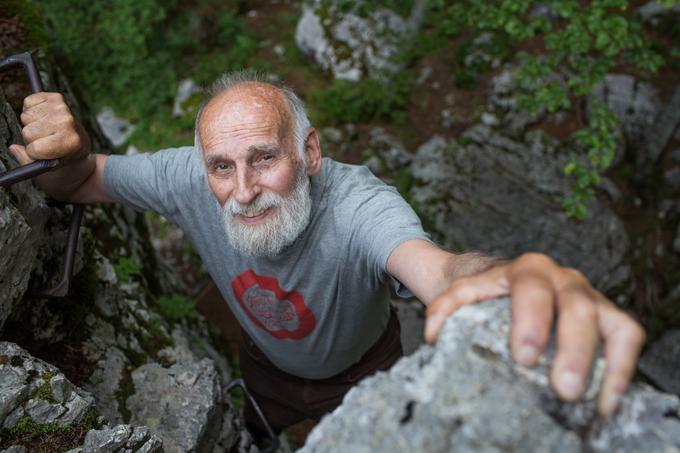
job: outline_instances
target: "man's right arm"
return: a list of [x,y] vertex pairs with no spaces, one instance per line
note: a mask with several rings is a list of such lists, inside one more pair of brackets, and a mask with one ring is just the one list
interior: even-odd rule
[[25,99],[21,119],[24,126],[22,133],[26,146],[14,145],[10,146],[10,151],[22,166],[37,160],[58,158],[64,163],[57,169],[46,173],[36,178],[37,185],[50,196],[59,200],[75,203],[90,203],[114,201],[105,188],[103,180],[103,171],[107,156],[102,154],[90,154],[90,143],[88,135],[80,124],[76,121],[60,93],[40,92],[29,96]]

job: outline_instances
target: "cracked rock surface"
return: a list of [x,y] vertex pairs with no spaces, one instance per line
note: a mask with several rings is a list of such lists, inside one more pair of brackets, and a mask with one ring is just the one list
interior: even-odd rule
[[680,400],[675,396],[661,393],[636,383],[622,399],[620,411],[606,421],[596,416],[596,400],[604,364],[599,358],[584,397],[580,402],[569,404],[558,401],[548,384],[548,358],[552,356],[552,345],[536,367],[529,369],[513,363],[507,344],[510,318],[507,298],[462,308],[448,320],[435,346],[423,346],[414,354],[401,360],[388,372],[381,372],[366,379],[348,393],[340,407],[324,418],[310,434],[301,452],[386,452],[409,451],[437,452],[460,451],[559,451],[563,452],[602,451],[680,451]]

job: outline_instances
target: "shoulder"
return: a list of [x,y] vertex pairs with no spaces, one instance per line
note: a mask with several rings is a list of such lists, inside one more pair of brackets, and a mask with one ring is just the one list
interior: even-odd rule
[[383,192],[390,193],[398,195],[395,188],[386,184],[372,173],[369,168],[363,165],[355,165],[338,162],[328,158],[324,158],[324,170],[326,173],[326,189],[330,197],[337,203],[358,198],[369,198]]

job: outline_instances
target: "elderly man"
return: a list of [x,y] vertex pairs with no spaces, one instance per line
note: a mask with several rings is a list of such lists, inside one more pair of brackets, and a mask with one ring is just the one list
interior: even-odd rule
[[[426,341],[434,342],[446,318],[460,306],[507,294],[512,296],[513,324],[509,342],[515,361],[532,367],[546,345],[555,318],[558,348],[551,374],[552,387],[564,401],[580,398],[598,341],[604,339],[607,370],[599,405],[602,415],[611,414],[629,384],[644,337],[643,329],[596,291],[578,271],[559,267],[545,255],[527,254],[507,263],[473,253],[453,254],[434,245],[423,231],[418,218],[396,191],[373,176],[366,168],[339,163],[322,157],[318,133],[311,127],[302,102],[293,92],[242,74],[227,75],[215,83],[197,117],[195,146],[133,156],[89,155],[89,140],[59,94],[41,93],[27,97],[21,117],[26,147],[14,145],[11,152],[24,164],[36,159],[65,157],[70,165],[40,177],[38,183],[52,197],[77,203],[120,201],[139,209],[153,209],[185,230],[242,327],[241,363],[244,380],[277,431],[306,418],[316,418],[337,406],[348,389],[361,377],[389,366],[401,355],[398,322],[389,307],[387,285],[399,293],[412,293],[427,306]],[[245,417],[254,431],[261,428],[250,406],[245,407]]]

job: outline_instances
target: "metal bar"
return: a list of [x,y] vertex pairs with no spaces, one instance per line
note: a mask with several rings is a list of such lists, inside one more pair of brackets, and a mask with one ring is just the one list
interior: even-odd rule
[[29,294],[30,297],[64,297],[68,292],[72,277],[75,258],[80,227],[84,209],[83,205],[78,204],[74,204],[73,213],[69,229],[67,242],[60,281],[53,288],[38,290]]
[[[79,231],[83,215],[83,205],[74,205],[72,217],[68,233],[68,237],[61,276],[59,283],[54,288],[39,290],[29,294],[29,296],[44,297],[64,297],[68,292],[72,277]],[[24,180],[34,177],[51,170],[60,165],[60,159],[52,159],[50,160],[39,160],[16,168],[0,175],[0,187],[6,187]],[[19,66],[23,66],[27,72],[32,92],[35,93],[42,92],[43,88],[38,70],[30,53],[26,52],[5,58],[0,61],[0,71]]]
[[[51,160],[40,160],[27,165],[16,168],[0,175],[0,186],[4,187],[39,175],[57,167],[60,163],[59,159],[53,159]],[[2,71],[19,66],[23,66],[27,73],[31,87],[32,93],[42,92],[43,88],[39,73],[32,57],[30,53],[25,52],[20,54],[10,56],[0,60],[0,71]]]
[[60,164],[58,158],[53,160],[39,160],[12,170],[0,175],[0,187],[6,187],[22,181],[39,175],[54,168]]
[[276,451],[280,446],[280,442],[278,437],[274,432],[262,410],[257,402],[254,398],[248,391],[244,382],[243,379],[239,378],[234,380],[224,388],[226,394],[236,387],[240,387],[254,408],[258,416],[263,423],[267,432],[271,439],[271,445],[261,451],[264,453],[270,453]]
[[35,64],[31,54],[27,52],[13,55],[0,60],[0,70],[8,69],[20,65],[24,67],[28,75],[30,85],[33,93],[42,92],[43,88],[41,80]]

